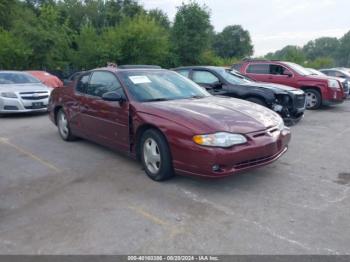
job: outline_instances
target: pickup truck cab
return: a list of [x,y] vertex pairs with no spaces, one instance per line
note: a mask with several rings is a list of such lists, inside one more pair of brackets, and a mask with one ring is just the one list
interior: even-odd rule
[[245,59],[241,63],[233,65],[233,69],[237,70],[251,78],[258,81],[281,84],[294,87],[303,90],[306,95],[306,109],[317,109],[324,105],[329,105],[342,103],[346,99],[346,95],[340,82],[326,76],[312,75],[310,71],[299,65],[294,63],[282,61]]

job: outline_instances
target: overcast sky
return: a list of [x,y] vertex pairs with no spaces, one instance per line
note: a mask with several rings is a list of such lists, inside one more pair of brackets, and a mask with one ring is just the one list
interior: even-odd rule
[[[211,11],[211,22],[214,26],[216,31],[220,31],[227,25],[239,24],[250,31],[253,42],[255,51],[254,56],[264,55],[269,52],[277,50],[289,44],[294,45],[302,45],[313,39],[323,36],[341,37],[345,33],[350,30],[350,0],[196,0],[200,3],[205,3]],[[166,12],[173,21],[176,11],[176,6],[180,6],[183,1],[188,2],[187,0],[139,0],[148,9],[158,8]]]

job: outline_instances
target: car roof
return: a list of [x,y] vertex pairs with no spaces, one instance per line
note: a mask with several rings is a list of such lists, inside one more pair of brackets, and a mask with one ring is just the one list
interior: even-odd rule
[[[213,69],[211,70],[223,69],[227,67],[215,66],[185,66],[181,67],[174,68],[171,70],[178,70],[193,69]],[[229,69],[228,67],[227,69]]]
[[85,72],[103,71],[107,71],[115,73],[118,72],[139,71],[166,71],[166,69],[159,68],[153,67],[148,68],[146,67],[133,67],[127,68],[109,67],[100,67],[102,68],[97,68],[86,71]]
[[22,71],[10,70],[1,70],[0,73],[11,73],[18,74],[29,75],[29,73],[27,72]]

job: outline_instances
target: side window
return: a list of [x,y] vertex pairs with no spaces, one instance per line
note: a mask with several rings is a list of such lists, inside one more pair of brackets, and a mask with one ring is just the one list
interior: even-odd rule
[[219,79],[213,74],[207,71],[199,71],[195,70],[197,71],[193,71],[193,77],[192,77],[194,82],[204,84],[212,84],[216,82],[219,82]]
[[86,75],[81,76],[77,84],[76,89],[77,91],[82,93],[86,93],[86,90],[88,86],[88,82],[89,80],[90,74],[86,74]]
[[337,77],[345,78],[345,75],[340,72],[337,72],[336,70],[335,75]]
[[324,73],[329,76],[335,76],[335,71],[321,71]]
[[246,71],[247,73],[258,74],[269,74],[270,72],[269,64],[250,64],[247,69]]
[[183,69],[185,70],[181,70],[175,71],[185,77],[189,78],[189,72],[191,71],[187,70]]
[[118,80],[112,73],[100,71],[97,71],[92,74],[86,93],[93,96],[102,97],[102,95],[108,92],[116,92],[120,94],[120,95],[124,97],[124,95],[121,84]]
[[282,75],[284,74],[285,68],[283,66],[274,64],[270,64],[270,74],[275,75]]
[[243,65],[242,63],[236,63],[238,64],[234,64],[232,67],[232,69],[234,69],[238,71],[240,71]]

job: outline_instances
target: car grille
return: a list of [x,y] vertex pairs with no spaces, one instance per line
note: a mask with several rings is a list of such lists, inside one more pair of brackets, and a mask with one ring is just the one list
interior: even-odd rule
[[257,166],[260,165],[270,162],[274,160],[279,156],[285,152],[286,152],[287,148],[287,147],[281,151],[274,155],[267,156],[253,159],[237,163],[233,167],[238,170],[240,169],[244,169]]
[[49,96],[48,92],[44,91],[37,91],[35,92],[21,92],[20,95],[23,100],[39,100],[48,98]]
[[295,98],[295,102],[294,100],[295,106],[295,107],[299,109],[300,108],[304,108],[305,106],[305,100],[306,98],[304,94],[302,95],[296,95]]
[[47,105],[43,105],[39,106],[25,106],[25,109],[42,109],[47,108]]
[[250,160],[241,162],[234,165],[234,168],[239,169],[241,169],[254,166],[265,163],[266,162],[273,160],[273,159],[275,156],[273,155],[271,156],[263,157]]

